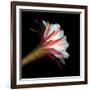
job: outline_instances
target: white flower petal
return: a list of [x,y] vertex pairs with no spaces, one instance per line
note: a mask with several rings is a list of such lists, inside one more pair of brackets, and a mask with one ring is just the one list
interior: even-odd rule
[[60,28],[60,25],[58,24],[51,24],[50,27],[47,37],[48,36],[54,31],[55,31],[59,30],[57,29]]
[[57,54],[54,54],[52,53],[55,57],[60,59],[61,63],[65,65],[65,62],[63,58],[61,58],[63,57]]
[[62,56],[61,55],[55,54],[52,52],[51,52],[56,58],[60,58],[61,60]]
[[59,31],[61,32],[58,32],[54,39],[54,40],[60,38],[62,38],[64,35],[64,31],[62,30]]
[[69,54],[67,52],[63,51],[60,52],[63,54],[64,58],[68,58],[69,56]]
[[42,23],[46,26],[47,24],[43,19]]
[[49,39],[48,40],[48,41],[52,40],[56,40],[62,38],[64,35],[64,31],[62,30],[59,32],[55,35],[54,35]]
[[54,30],[53,24],[50,24],[50,29],[48,31],[48,35],[45,37],[48,37]]
[[67,43],[66,38],[66,36],[63,36],[65,37],[61,40],[59,40],[61,41],[57,43],[50,46],[48,47],[51,48],[52,48],[60,50],[65,50],[69,47],[69,43]]

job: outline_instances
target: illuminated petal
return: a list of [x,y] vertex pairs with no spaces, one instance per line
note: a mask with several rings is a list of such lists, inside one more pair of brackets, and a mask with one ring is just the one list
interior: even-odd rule
[[59,32],[58,33],[53,35],[52,37],[47,40],[49,41],[50,40],[54,40],[62,38],[64,35],[64,31],[63,30],[59,30]]
[[60,30],[60,25],[58,24],[51,24],[50,26],[50,30],[49,28],[48,33],[46,37],[48,37],[54,30],[56,32],[59,28]]
[[48,34],[48,32],[50,28],[50,24],[48,23],[47,22],[46,28],[44,34],[44,38],[45,40]]
[[66,36],[63,37],[65,38],[63,38],[57,43],[49,46],[49,48],[60,49],[61,50],[65,50],[69,47],[69,43],[67,43],[66,38]]
[[47,24],[43,19],[42,23],[46,26]]

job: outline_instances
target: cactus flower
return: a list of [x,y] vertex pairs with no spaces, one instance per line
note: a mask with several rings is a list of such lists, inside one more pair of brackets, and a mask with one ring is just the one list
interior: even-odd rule
[[[45,27],[45,31],[44,29],[43,33],[41,37],[43,37],[41,39],[41,43],[31,52],[23,59],[22,64],[26,64],[32,61],[37,60],[37,59],[46,55],[49,55],[51,57],[57,59],[55,60],[59,59],[59,61],[63,64],[65,64],[64,58],[65,59],[69,57],[69,55],[67,51],[66,51],[69,46],[69,44],[66,39],[68,38],[64,35],[64,30],[60,28],[62,27],[58,24],[51,24],[48,22],[42,21]],[[36,30],[32,29],[32,31],[38,32]]]

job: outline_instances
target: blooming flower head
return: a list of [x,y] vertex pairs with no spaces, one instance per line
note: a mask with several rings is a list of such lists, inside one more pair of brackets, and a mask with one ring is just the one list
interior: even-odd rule
[[66,36],[64,34],[64,30],[61,30],[61,26],[58,24],[52,24],[46,23],[44,20],[43,22],[46,27],[43,38],[44,38],[44,47],[46,50],[57,58],[61,60],[60,61],[64,64],[65,64],[64,59],[64,58],[68,58],[69,56],[68,52],[66,52],[66,50],[69,46],[69,44],[66,40]]
[[[41,39],[41,42],[38,47],[37,47],[29,54],[24,58],[22,63],[25,64],[26,64],[31,61],[33,61],[43,56],[47,55],[51,57],[51,58],[56,60],[56,62],[58,58],[59,60],[62,64],[66,64],[65,63],[64,59],[69,57],[69,55],[67,51],[66,51],[69,46],[69,44],[66,39],[66,36],[64,35],[64,31],[59,24],[51,24],[48,22],[42,21],[45,27],[45,30],[43,30],[43,33],[41,33],[38,31],[31,28],[32,31],[36,32],[40,35]],[[60,66],[60,62],[58,65]]]

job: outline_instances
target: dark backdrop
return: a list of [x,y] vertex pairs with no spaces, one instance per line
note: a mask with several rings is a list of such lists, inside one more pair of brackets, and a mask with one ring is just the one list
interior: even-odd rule
[[[22,56],[21,60],[24,57],[37,46],[40,42],[40,35],[36,33],[31,31],[30,28],[33,28],[40,31],[41,29],[40,25],[35,22],[37,19],[40,24],[42,20],[49,21],[51,23],[59,23],[64,31],[65,35],[67,36],[67,40],[69,43],[69,49],[68,47],[67,51],[70,55],[71,56],[67,59],[65,59],[66,65],[63,65],[61,64],[63,68],[61,69],[57,66],[56,61],[54,61],[48,57],[46,56],[43,57],[26,65],[21,67],[21,77],[24,78],[28,78],[51,77],[69,76],[76,76],[80,75],[80,14],[73,13],[57,12],[50,12],[36,11],[30,10],[32,11],[22,10],[21,11],[20,18],[21,27],[20,31],[21,35],[21,46],[20,44],[21,49],[20,52]],[[44,30],[43,24],[42,27]]]

